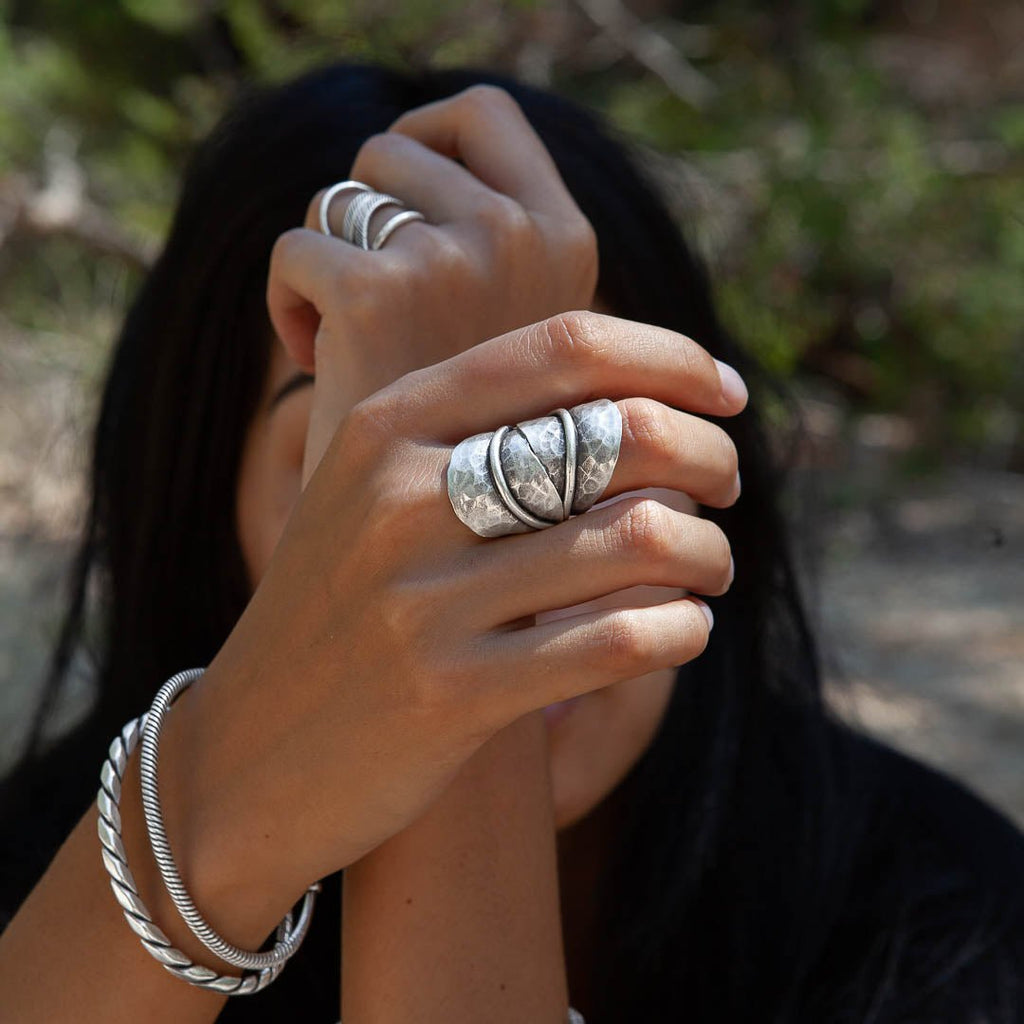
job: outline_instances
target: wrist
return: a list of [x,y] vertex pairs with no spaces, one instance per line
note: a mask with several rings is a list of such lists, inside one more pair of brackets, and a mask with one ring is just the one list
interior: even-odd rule
[[[222,762],[209,756],[208,744],[220,745],[220,731],[202,726],[225,721],[228,716],[211,712],[200,697],[199,681],[184,691],[167,712],[159,744],[159,780],[160,804],[168,840],[182,883],[201,915],[228,943],[247,949],[258,950],[309,883],[295,881],[282,867],[287,858],[274,858],[270,832],[262,843],[256,839],[263,796],[251,788],[239,793],[236,787],[245,785],[245,764],[255,753],[235,759],[236,770],[225,776]],[[161,928],[166,921],[172,941],[180,939],[182,952],[223,973],[237,973],[196,941],[171,900],[156,865],[142,812],[138,754],[129,760],[123,788],[126,813],[132,822],[135,850],[129,850],[131,867],[144,876],[154,918]]]

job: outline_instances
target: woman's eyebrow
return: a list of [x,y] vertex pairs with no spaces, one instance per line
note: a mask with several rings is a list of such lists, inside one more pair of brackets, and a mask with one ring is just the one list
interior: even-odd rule
[[314,382],[314,376],[302,371],[299,371],[285,382],[285,384],[274,394],[269,403],[267,409],[268,413],[272,411],[280,401],[296,390]]

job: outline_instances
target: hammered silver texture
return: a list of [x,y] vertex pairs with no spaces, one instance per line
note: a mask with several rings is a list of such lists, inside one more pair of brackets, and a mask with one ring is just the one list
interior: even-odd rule
[[621,415],[615,403],[605,398],[573,407],[570,411],[577,426],[578,436],[577,473],[575,494],[572,504],[572,513],[578,514],[588,510],[598,501],[610,482],[619,454],[622,431]]
[[478,535],[487,538],[520,533],[531,532],[531,528],[514,516],[503,504],[495,488],[488,465],[488,451],[491,432],[471,436],[458,444],[452,452],[447,473],[448,492],[454,510],[459,519]]
[[[561,490],[556,488],[545,467],[523,434],[513,427],[506,436],[500,453],[501,465],[510,489],[517,500],[533,515],[553,524],[562,520],[563,504]],[[563,461],[563,487],[564,483],[564,465]]]
[[[277,978],[283,968],[283,962],[257,971],[246,971],[240,976],[219,975],[211,969],[195,963],[185,954],[173,946],[165,934],[154,922],[138,893],[138,888],[128,864],[122,839],[119,806],[123,778],[128,759],[138,743],[146,719],[145,715],[127,723],[111,744],[101,770],[101,786],[97,795],[98,818],[97,825],[104,865],[110,877],[110,885],[129,925],[147,951],[171,974],[195,986],[228,995],[245,995],[260,991]],[[278,927],[275,937],[280,942],[292,931],[293,918],[290,911]]]
[[[500,441],[500,468],[512,497],[532,516],[542,521],[536,528],[524,523],[503,501],[488,462],[488,449],[495,432],[472,435],[453,449],[447,473],[448,491],[452,506],[459,519],[479,536],[494,537],[525,532],[564,521],[567,508],[575,515],[593,507],[608,486],[619,454],[622,425],[617,405],[606,398],[575,406],[567,412],[572,424],[563,425],[564,410],[544,417],[524,421],[506,431]],[[568,474],[572,494],[566,494],[566,429],[575,424],[576,446],[575,472]]]
[[[549,415],[519,423],[518,428],[534,453],[543,465],[555,492],[559,495],[564,494],[566,476],[565,467],[565,437],[562,423],[557,416]],[[562,519],[561,511],[556,518]]]

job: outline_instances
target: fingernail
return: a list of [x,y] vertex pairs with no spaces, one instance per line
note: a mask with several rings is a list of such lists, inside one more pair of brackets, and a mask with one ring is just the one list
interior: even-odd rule
[[735,575],[735,568],[734,557],[730,555],[730,573],[727,585],[731,585],[734,579]]
[[697,605],[703,613],[708,623],[709,630],[714,626],[714,616],[712,611],[706,603],[698,599],[693,599],[693,603]]
[[746,386],[738,372],[731,366],[719,360],[715,359],[720,378],[723,396],[732,404],[741,404],[747,402],[748,392]]

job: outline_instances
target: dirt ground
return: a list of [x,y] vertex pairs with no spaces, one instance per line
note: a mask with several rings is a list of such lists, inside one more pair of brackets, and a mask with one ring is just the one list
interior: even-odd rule
[[[807,595],[817,617],[832,698],[843,713],[890,742],[963,779],[1024,825],[1024,477],[991,469],[954,469],[915,484],[890,473],[877,425],[845,439],[839,454],[802,473],[816,484],[817,500],[806,513],[821,564],[816,577],[807,569]],[[38,348],[9,333],[0,349],[0,771],[16,757],[57,622],[62,577],[81,503],[82,424],[88,421],[89,403],[82,395],[82,366],[70,360],[40,360]],[[89,700],[88,683],[80,679],[61,718],[71,720]]]
[[819,608],[830,690],[835,706],[870,730],[927,762],[961,778],[1024,825],[1024,480],[1018,476],[960,469],[926,485],[908,486],[888,504],[884,521],[866,508],[849,510],[831,525],[821,576]]

